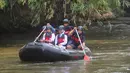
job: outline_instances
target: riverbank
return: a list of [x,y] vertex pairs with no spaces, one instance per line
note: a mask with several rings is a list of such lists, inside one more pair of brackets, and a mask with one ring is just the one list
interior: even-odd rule
[[[130,39],[130,25],[126,24],[112,24],[110,25],[94,26],[90,26],[86,32],[86,42],[88,45],[88,46],[92,44],[100,44],[98,43],[102,44],[106,43],[111,44],[111,43],[115,44],[112,42],[117,42],[121,44],[122,43],[129,43],[128,39],[129,41]],[[22,46],[29,42],[35,41],[33,40],[38,36],[40,32],[39,28],[35,28],[37,29],[28,30],[30,31],[23,33],[9,33],[0,35],[0,46],[3,47],[18,46]]]
[[112,24],[98,25],[90,26],[88,31],[86,31],[87,35],[86,37],[89,39],[96,40],[130,40],[130,25],[129,24],[125,24],[119,23],[121,24]]

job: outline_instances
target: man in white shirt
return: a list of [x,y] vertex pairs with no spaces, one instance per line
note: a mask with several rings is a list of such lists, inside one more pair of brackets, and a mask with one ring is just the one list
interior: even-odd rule
[[52,33],[51,28],[52,27],[48,26],[46,27],[46,31],[43,35],[42,39],[40,41],[42,42],[49,43],[53,44],[55,39],[55,35],[56,34]]
[[68,38],[66,34],[64,33],[65,31],[64,30],[64,26],[62,24],[60,27],[59,25],[58,33],[55,39],[55,45],[58,45],[60,47],[64,47],[64,49],[67,43],[68,39]]

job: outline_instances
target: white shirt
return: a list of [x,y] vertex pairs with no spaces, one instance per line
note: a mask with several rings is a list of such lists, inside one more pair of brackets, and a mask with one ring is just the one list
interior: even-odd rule
[[64,34],[64,42],[60,43],[62,46],[66,45],[68,40],[66,39],[68,39],[67,36],[68,35],[66,35],[63,33],[59,34],[58,34],[55,39],[55,45],[57,45],[58,41],[58,35],[60,35],[60,37]]
[[[50,38],[50,42],[53,42],[55,39],[55,35],[56,34],[52,33],[52,37]],[[42,40],[45,40],[45,37],[46,33],[44,33],[43,36]]]

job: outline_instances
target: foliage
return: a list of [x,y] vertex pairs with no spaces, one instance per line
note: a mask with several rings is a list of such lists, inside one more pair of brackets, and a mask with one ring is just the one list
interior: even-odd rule
[[[61,22],[63,18],[64,17],[62,17],[65,12],[63,4],[63,1],[66,1],[64,0],[0,0],[0,9],[7,10],[5,11],[10,12],[10,16],[14,25],[20,27],[18,23],[16,23],[16,20],[21,20],[25,22],[29,22],[31,26],[36,26],[42,21],[48,20],[52,18],[54,19],[54,15],[56,19],[59,23],[59,18]],[[130,2],[127,0],[65,0],[67,1],[65,2],[71,6],[70,9],[69,13],[66,14],[70,15],[70,19],[76,23],[81,22],[82,22],[81,24],[87,23],[91,24],[91,21],[96,20],[105,20],[109,18],[112,18],[119,15],[120,14],[124,12],[123,9],[123,8],[128,7],[130,6]],[[28,7],[28,12],[24,15],[22,11],[22,7],[24,6]],[[67,10],[69,10],[68,8]],[[19,12],[19,16],[18,14]],[[31,19],[31,23],[30,21]],[[27,14],[29,15],[26,15]]]
[[72,14],[74,14],[73,20],[82,20],[82,22],[84,21],[88,22],[86,21],[98,20],[112,18],[117,15],[121,13],[123,11],[122,7],[128,6],[126,7],[130,6],[130,2],[127,1],[129,0],[87,0],[89,1],[83,0],[78,1],[80,0],[75,1],[77,0],[75,0],[72,4],[71,6],[72,10]]
[[7,5],[6,0],[0,0],[0,9],[2,9]]
[[31,25],[34,26],[35,26],[40,23],[40,20],[41,16],[45,18],[42,20],[47,20],[52,18],[54,13],[54,2],[56,1],[46,0],[0,0],[0,8],[3,9],[4,7],[8,7],[6,8],[10,11],[12,11],[15,6],[15,4],[19,4],[24,6],[26,3],[31,10],[30,15],[32,16],[29,18],[33,18],[32,19]]
[[27,3],[28,3],[28,5],[31,10],[31,13],[30,11],[32,18],[31,16],[32,20],[32,23],[31,21],[32,26],[35,26],[39,24],[40,22],[40,20],[41,16],[45,18],[41,20],[47,20],[53,17],[54,11],[53,6],[54,8],[54,3],[53,5],[54,1],[48,0],[26,0],[28,1],[24,0],[20,0],[19,3],[23,4],[23,5]]

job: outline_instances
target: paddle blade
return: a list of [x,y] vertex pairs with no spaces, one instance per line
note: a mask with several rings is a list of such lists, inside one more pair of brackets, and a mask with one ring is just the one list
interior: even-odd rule
[[85,55],[84,56],[84,60],[86,61],[90,61],[90,60],[89,56]]

